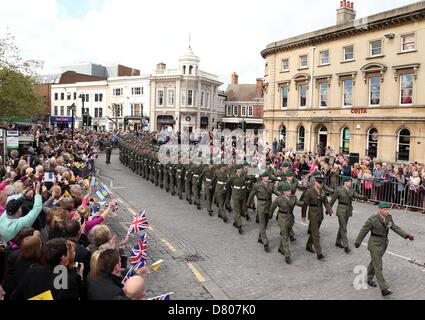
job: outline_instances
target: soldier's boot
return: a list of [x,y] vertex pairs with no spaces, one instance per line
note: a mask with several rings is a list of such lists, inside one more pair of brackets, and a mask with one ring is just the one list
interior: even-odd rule
[[268,244],[266,245],[264,245],[264,250],[269,253],[270,251],[271,253],[271,250]]
[[213,210],[209,210],[209,212],[208,210],[209,216],[213,216],[214,215],[214,211]]
[[229,220],[227,216],[226,215],[223,219],[223,222],[227,224],[228,222],[229,224]]
[[370,280],[367,282],[369,286],[376,288],[377,286],[376,282],[372,280]]
[[381,289],[381,293],[383,297],[393,294],[392,293],[390,290],[386,289],[382,290]]
[[285,256],[285,254],[281,247],[279,247],[278,252]]
[[350,254],[351,252],[350,248],[346,247],[344,250],[346,254]]
[[292,235],[290,235],[290,240],[291,242],[295,242],[296,240],[296,238]]
[[290,257],[285,257],[285,260],[287,264],[292,264],[292,261]]
[[315,253],[315,251],[312,247],[306,246],[306,249],[308,252]]
[[245,217],[247,221],[250,221],[251,219],[248,213],[246,213]]
[[242,234],[240,235],[244,234],[244,231],[242,226],[241,225],[238,229],[239,234]]
[[164,185],[162,184],[160,184],[160,189],[163,189],[164,187]]
[[323,261],[324,261],[325,258],[323,254],[320,254],[317,256],[318,260]]

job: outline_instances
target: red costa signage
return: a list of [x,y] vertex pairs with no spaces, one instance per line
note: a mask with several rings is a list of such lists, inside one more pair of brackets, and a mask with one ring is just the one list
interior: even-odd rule
[[367,113],[367,109],[365,108],[353,108],[352,110],[351,108],[351,113],[354,114],[365,114]]

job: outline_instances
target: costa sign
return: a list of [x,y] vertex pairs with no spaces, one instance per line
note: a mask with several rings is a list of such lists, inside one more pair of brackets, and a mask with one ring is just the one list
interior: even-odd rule
[[351,113],[354,114],[365,114],[367,113],[367,109],[365,108],[353,108],[352,110],[351,108]]

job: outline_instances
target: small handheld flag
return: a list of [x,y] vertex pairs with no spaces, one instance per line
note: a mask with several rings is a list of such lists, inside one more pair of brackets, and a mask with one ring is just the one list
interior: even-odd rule
[[152,271],[155,271],[159,269],[162,262],[165,262],[161,259],[157,261],[153,264],[152,265],[150,268]]
[[136,270],[144,266],[147,256],[147,235],[143,234],[137,244],[131,249],[130,254],[131,254],[130,259],[131,264],[133,269]]
[[101,201],[103,201],[105,198],[101,191],[100,190],[96,192],[96,194]]
[[170,293],[165,294],[151,298],[150,298],[146,300],[171,300],[171,295],[175,293],[174,292],[170,292]]
[[130,225],[128,232],[128,236],[130,234],[136,234],[140,231],[147,229],[149,226],[148,220],[147,219],[145,215],[145,211],[143,211],[137,216],[136,216]]
[[90,186],[93,187],[95,185],[96,181],[96,177],[94,176],[93,175],[90,182]]
[[71,198],[71,197],[70,193],[66,190],[65,189],[64,196],[67,198]]
[[40,294],[29,299],[27,300],[54,300],[52,294],[50,290],[46,291]]

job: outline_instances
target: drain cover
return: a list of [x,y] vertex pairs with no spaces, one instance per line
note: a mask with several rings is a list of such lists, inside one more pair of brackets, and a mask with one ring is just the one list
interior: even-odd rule
[[197,254],[188,254],[190,255],[186,255],[180,258],[182,261],[189,262],[194,262],[205,261],[205,259],[201,256]]

